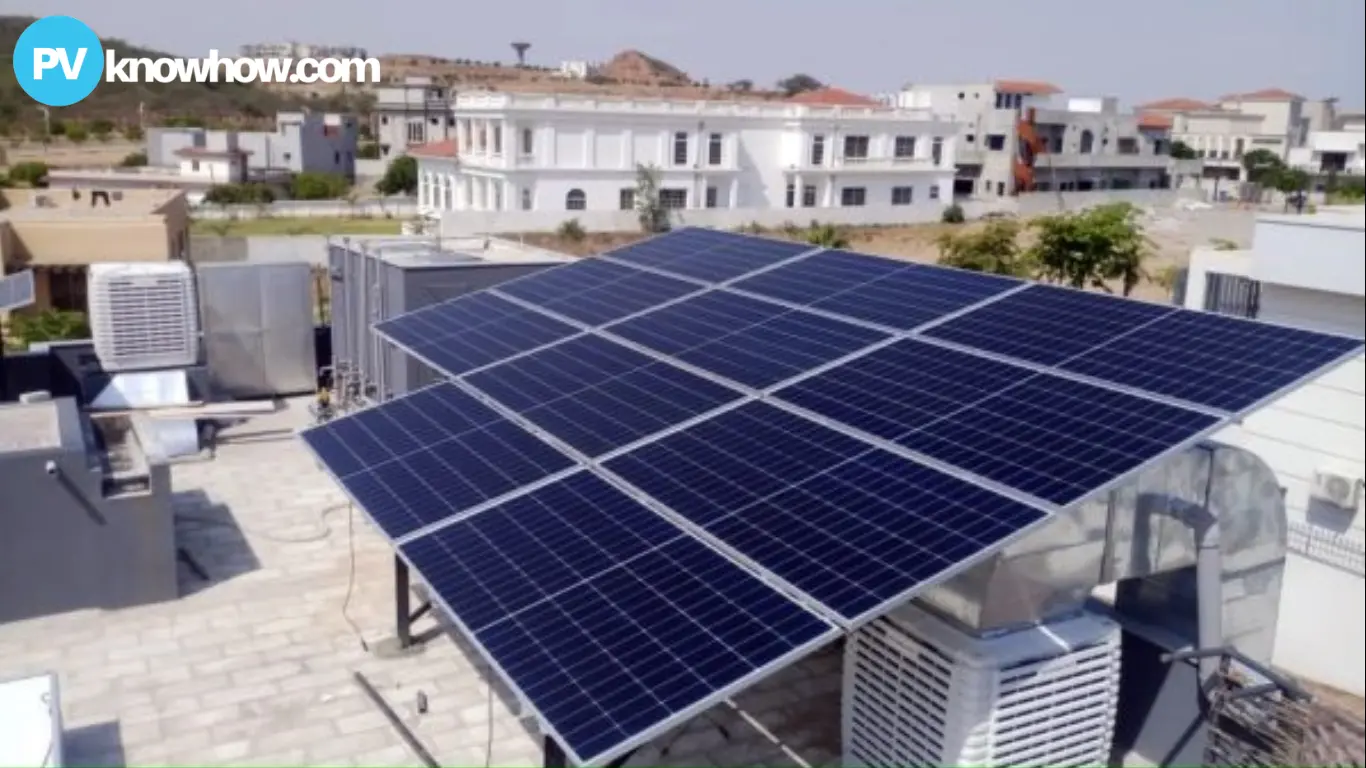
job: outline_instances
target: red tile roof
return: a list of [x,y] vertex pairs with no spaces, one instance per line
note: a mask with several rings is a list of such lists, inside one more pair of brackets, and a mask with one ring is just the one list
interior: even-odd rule
[[1226,94],[1219,99],[1222,101],[1303,101],[1305,97],[1279,88],[1268,88],[1246,93]]
[[1173,122],[1172,116],[1155,113],[1140,113],[1137,117],[1137,123],[1140,128],[1159,130],[1168,130],[1172,128]]
[[439,158],[454,158],[458,153],[457,141],[452,139],[411,146],[407,150],[410,155]]
[[868,107],[880,107],[884,105],[874,99],[836,87],[827,87],[815,90],[799,93],[786,100],[792,103],[819,106],[845,106]]
[[1050,83],[1042,81],[1020,80],[997,80],[994,85],[997,92],[1004,94],[1039,95],[1053,95],[1062,93],[1062,89]]
[[1143,111],[1158,111],[1179,112],[1198,111],[1212,109],[1214,105],[1190,98],[1179,97],[1160,100],[1140,105],[1136,109]]

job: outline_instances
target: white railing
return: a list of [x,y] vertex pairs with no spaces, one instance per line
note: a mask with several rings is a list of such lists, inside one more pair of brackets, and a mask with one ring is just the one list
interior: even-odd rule
[[1366,543],[1359,534],[1340,534],[1324,527],[1301,521],[1292,521],[1288,523],[1287,544],[1288,550],[1325,564],[1362,576],[1366,576]]
[[769,102],[744,101],[592,98],[567,95],[484,93],[458,93],[454,106],[456,111],[467,110],[489,111],[522,110],[575,112],[606,112],[630,114],[671,114],[697,116],[785,119],[808,117],[816,118],[863,119],[894,122],[935,120],[929,109],[901,109],[878,106],[862,107],[834,106],[830,107]]

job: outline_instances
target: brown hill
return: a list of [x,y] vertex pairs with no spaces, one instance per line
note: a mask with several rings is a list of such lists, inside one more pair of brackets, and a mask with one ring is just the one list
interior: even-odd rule
[[636,50],[629,50],[619,53],[600,67],[598,74],[603,78],[621,83],[673,86],[684,86],[693,84],[691,78],[683,71],[672,65]]

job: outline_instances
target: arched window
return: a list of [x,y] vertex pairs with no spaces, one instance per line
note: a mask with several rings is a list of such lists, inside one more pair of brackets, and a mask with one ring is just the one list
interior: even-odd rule
[[1080,140],[1080,153],[1091,153],[1093,149],[1094,138],[1093,133],[1089,130],[1083,130]]
[[580,189],[572,189],[567,193],[566,200],[566,210],[586,210],[586,194]]

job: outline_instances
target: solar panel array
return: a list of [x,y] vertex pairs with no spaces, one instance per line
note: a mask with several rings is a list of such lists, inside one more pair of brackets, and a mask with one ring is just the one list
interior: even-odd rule
[[706,230],[686,229],[385,321],[376,331],[452,379],[307,431],[303,439],[431,587],[432,592],[580,765],[609,761],[740,688],[979,561],[1057,511],[1125,481],[1143,468],[1202,439],[1229,419],[1361,349],[1362,342],[984,275]]
[[6,311],[21,308],[32,304],[35,300],[35,285],[34,274],[32,270],[26,270],[5,276],[0,274],[0,311]]

